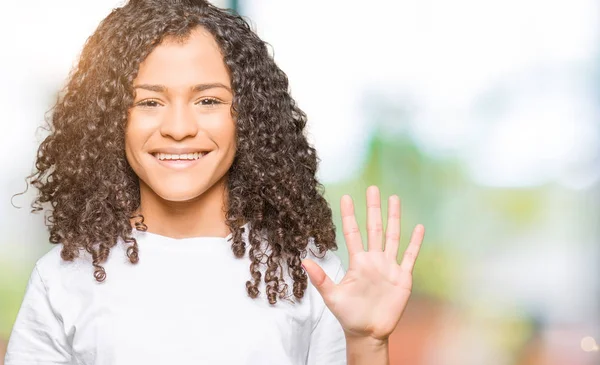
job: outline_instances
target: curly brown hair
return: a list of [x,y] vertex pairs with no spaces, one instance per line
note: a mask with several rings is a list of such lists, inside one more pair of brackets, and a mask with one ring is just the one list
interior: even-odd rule
[[[275,63],[266,46],[242,17],[216,7],[203,0],[130,0],[127,4],[110,12],[86,42],[78,61],[52,110],[48,123],[50,132],[38,149],[34,172],[27,180],[40,191],[32,204],[33,212],[41,211],[43,203],[50,203],[46,224],[50,233],[50,242],[63,245],[61,258],[72,262],[82,248],[91,253],[95,279],[101,283],[107,275],[102,265],[119,239],[128,244],[127,255],[131,263],[138,263],[138,245],[132,230],[132,219],[137,230],[146,230],[142,215],[135,215],[140,203],[139,180],[127,161],[125,153],[125,129],[134,97],[133,83],[141,63],[166,37],[184,40],[198,26],[210,32],[219,46],[232,81],[233,97],[232,111],[236,122],[236,155],[228,173],[227,190],[226,223],[232,234],[232,250],[237,258],[246,254],[242,223],[249,223],[250,280],[246,282],[247,294],[253,298],[258,297],[262,266],[268,301],[272,304],[289,295],[284,275],[284,266],[293,281],[293,296],[301,299],[307,287],[307,275],[301,267],[301,259],[306,255],[309,242],[313,239],[319,255],[337,248],[331,210],[323,195],[324,189],[316,177],[319,158],[304,134],[306,117],[289,94],[287,76]],[[267,243],[266,251],[261,245],[263,238]]]

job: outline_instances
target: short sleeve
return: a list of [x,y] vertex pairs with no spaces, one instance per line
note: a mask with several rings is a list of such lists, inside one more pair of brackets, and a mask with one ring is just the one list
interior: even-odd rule
[[[308,356],[307,365],[344,365],[347,363],[346,346],[346,342],[342,327],[337,319],[331,312],[327,306],[325,306],[321,316],[316,325],[311,335]],[[340,263],[336,274],[332,279],[335,283],[339,283],[345,275],[345,271]]]
[[60,321],[51,307],[46,288],[36,265],[32,273],[26,288],[25,294],[9,339],[5,361],[5,365],[11,365],[46,364],[50,365],[59,364],[70,364],[71,358],[70,346],[69,346]]

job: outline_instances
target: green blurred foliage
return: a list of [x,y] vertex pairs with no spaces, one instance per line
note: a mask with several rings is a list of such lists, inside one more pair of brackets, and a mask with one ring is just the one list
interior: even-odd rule
[[32,267],[33,266],[20,263],[5,261],[0,261],[0,338],[8,338],[21,303]]
[[326,185],[325,195],[332,207],[340,249],[338,253],[344,262],[349,263],[342,232],[339,202],[343,195],[348,194],[353,198],[357,220],[363,236],[363,242],[366,246],[366,190],[368,186],[375,185],[379,187],[381,194],[384,229],[387,221],[387,197],[395,194],[400,197],[402,206],[401,230],[402,234],[398,260],[402,259],[402,254],[408,243],[412,231],[417,224],[424,224],[426,231],[425,238],[414,273],[415,291],[428,294],[439,298],[450,299],[453,285],[456,281],[460,261],[447,236],[443,237],[440,231],[444,217],[440,212],[440,207],[444,204],[446,196],[452,196],[463,185],[465,180],[456,161],[438,161],[427,156],[408,138],[401,136],[389,139],[382,130],[376,130],[371,140],[364,169],[353,179],[337,184]]
[[510,311],[490,322],[484,316],[491,314],[489,308],[480,313],[475,309],[481,302],[475,297],[466,304],[460,296],[464,291],[464,281],[468,266],[478,254],[489,254],[488,250],[501,242],[511,241],[506,238],[528,229],[544,220],[544,202],[547,193],[542,189],[510,189],[488,188],[475,185],[470,179],[458,159],[449,158],[443,159],[429,156],[418,147],[413,140],[401,134],[392,137],[382,129],[376,129],[372,135],[364,167],[357,176],[341,183],[327,185],[325,194],[332,207],[339,248],[338,254],[347,266],[348,257],[342,232],[339,201],[343,195],[348,194],[353,198],[357,220],[366,246],[366,188],[371,185],[379,186],[381,193],[382,212],[385,228],[387,211],[387,197],[394,194],[400,196],[402,204],[402,236],[398,259],[400,260],[416,224],[423,223],[426,229],[425,239],[414,272],[413,294],[433,297],[450,306],[457,304],[475,322],[488,324],[488,341],[509,357],[516,356],[532,334],[532,320],[526,314]]

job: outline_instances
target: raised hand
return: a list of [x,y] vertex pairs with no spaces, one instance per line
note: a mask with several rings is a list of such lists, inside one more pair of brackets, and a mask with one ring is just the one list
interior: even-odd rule
[[375,185],[367,188],[367,251],[364,250],[359,229],[356,221],[352,199],[347,194],[341,198],[341,207],[343,231],[349,254],[349,269],[339,284],[335,284],[315,262],[308,259],[302,262],[311,281],[323,298],[325,303],[341,324],[347,337],[358,338],[369,338],[386,341],[396,326],[402,315],[412,290],[412,272],[424,235],[424,227],[418,224],[412,233],[412,237],[400,264],[396,263],[400,236],[400,199],[396,196],[391,196],[388,201],[388,221],[385,236],[385,249],[382,245],[383,231],[379,189]]

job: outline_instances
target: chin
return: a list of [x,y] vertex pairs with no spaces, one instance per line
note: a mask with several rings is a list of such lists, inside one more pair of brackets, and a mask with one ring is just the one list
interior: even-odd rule
[[171,202],[183,202],[192,201],[196,199],[202,195],[202,191],[196,190],[190,190],[174,191],[170,191],[156,192],[162,199]]
[[150,179],[145,179],[144,187],[140,187],[146,192],[148,198],[152,199],[151,196],[169,202],[185,202],[194,201],[207,194],[220,183],[215,183],[207,176],[197,176],[187,175],[178,177],[172,176],[148,176]]

